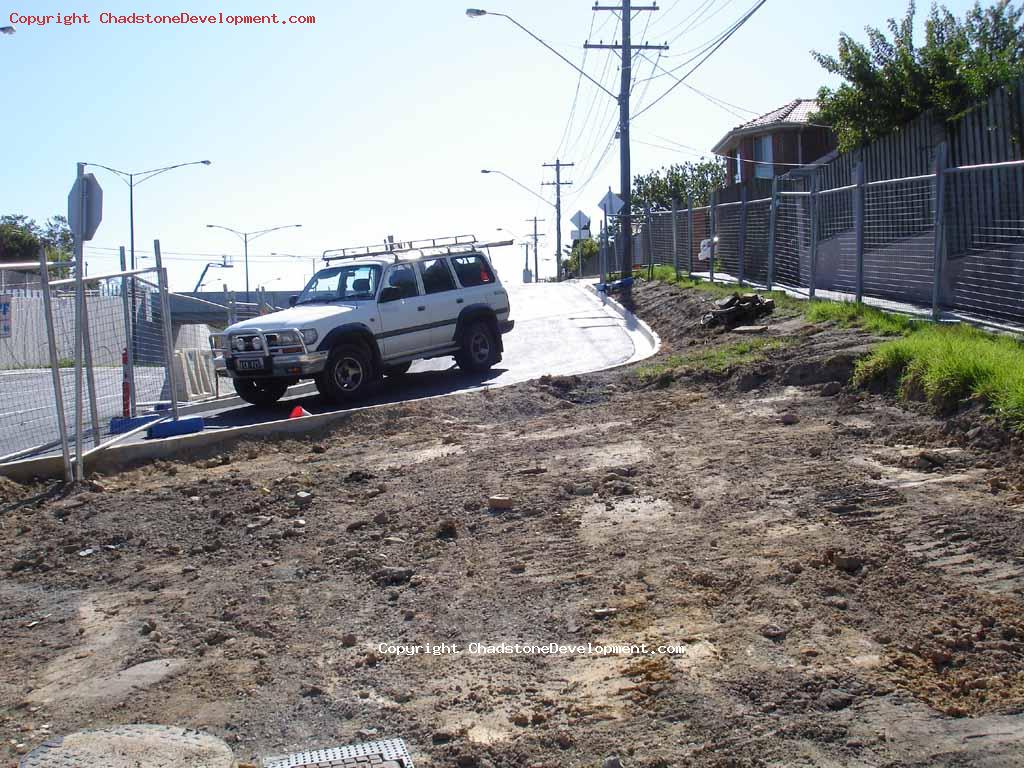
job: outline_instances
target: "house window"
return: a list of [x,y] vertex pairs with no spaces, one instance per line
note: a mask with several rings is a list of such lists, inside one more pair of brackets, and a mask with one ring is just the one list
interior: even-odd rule
[[757,137],[754,142],[755,177],[760,178],[770,179],[774,177],[773,158],[772,135]]
[[737,185],[742,183],[742,166],[743,160],[741,151],[737,148],[735,163],[735,172],[734,181]]

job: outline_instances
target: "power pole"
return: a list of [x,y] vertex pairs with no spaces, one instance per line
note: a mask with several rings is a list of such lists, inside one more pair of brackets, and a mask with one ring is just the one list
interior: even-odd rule
[[632,76],[632,52],[639,50],[668,50],[668,45],[631,44],[631,21],[633,12],[651,12],[659,10],[658,5],[644,6],[632,6],[630,0],[622,0],[621,6],[601,6],[595,3],[593,10],[621,13],[622,33],[621,45],[613,44],[593,44],[586,42],[584,47],[588,49],[609,49],[621,51],[621,68],[620,91],[618,98],[620,114],[618,133],[620,141],[620,197],[624,203],[620,219],[621,225],[620,234],[623,244],[622,261],[622,277],[629,277],[632,273],[632,242],[630,144],[629,136],[630,108],[629,102]]
[[539,235],[537,226],[539,222],[543,222],[546,220],[534,217],[531,219],[526,219],[527,222],[533,222],[534,262],[534,283],[539,282],[538,240]]
[[556,201],[555,205],[556,219],[556,280],[560,282],[562,277],[561,260],[562,243],[561,234],[561,199],[560,190],[563,185],[572,185],[572,182],[561,182],[561,169],[567,167],[573,167],[574,163],[562,163],[557,158],[555,164],[547,163],[543,164],[544,168],[555,167],[556,178],[555,182],[544,182],[543,186],[556,186]]

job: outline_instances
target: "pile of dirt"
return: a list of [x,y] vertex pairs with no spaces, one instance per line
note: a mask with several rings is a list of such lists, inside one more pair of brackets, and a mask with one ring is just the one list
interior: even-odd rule
[[0,475],[0,506],[17,502],[25,498],[29,495],[29,489],[22,485]]

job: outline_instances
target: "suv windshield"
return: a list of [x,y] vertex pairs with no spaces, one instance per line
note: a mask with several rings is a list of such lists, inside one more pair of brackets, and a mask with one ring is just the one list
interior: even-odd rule
[[347,265],[323,269],[316,273],[298,297],[296,304],[323,302],[369,300],[375,297],[382,268],[378,265]]

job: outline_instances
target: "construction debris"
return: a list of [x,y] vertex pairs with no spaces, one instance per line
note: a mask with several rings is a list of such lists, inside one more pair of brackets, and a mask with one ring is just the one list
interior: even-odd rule
[[758,319],[772,313],[775,307],[774,300],[765,298],[755,293],[741,294],[735,293],[714,302],[715,308],[701,317],[701,326],[711,328],[720,326],[728,328],[734,328],[738,326],[749,326]]

